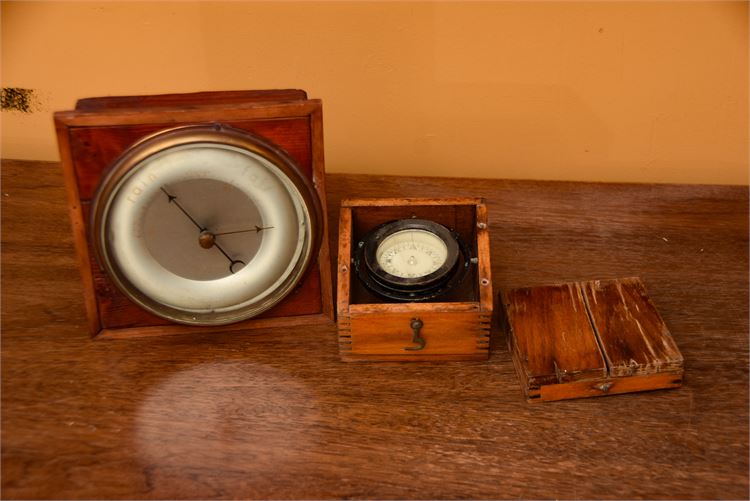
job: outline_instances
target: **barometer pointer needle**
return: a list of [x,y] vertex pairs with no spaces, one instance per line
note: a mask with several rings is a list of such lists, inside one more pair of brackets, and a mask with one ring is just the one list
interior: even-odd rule
[[184,213],[191,222],[201,231],[206,231],[206,228],[204,228],[199,224],[196,221],[181,205],[177,200],[177,197],[168,193],[164,187],[160,187],[161,191],[168,197],[168,202],[178,207],[180,211]]
[[[168,197],[168,203],[173,204],[178,207],[183,214],[198,228],[200,232],[205,232],[208,230],[201,226],[181,205],[177,200],[177,196],[171,195],[164,187],[160,187],[161,191]],[[242,260],[233,260],[224,250],[219,244],[212,240],[212,246],[216,247],[228,260],[230,264],[229,267],[230,272],[234,274],[234,266],[238,264],[246,265]]]
[[249,232],[253,232],[259,233],[264,230],[274,228],[273,226],[263,227],[256,225],[253,229],[249,229],[234,231],[218,233],[214,233],[214,236],[218,236],[234,234],[241,233]]

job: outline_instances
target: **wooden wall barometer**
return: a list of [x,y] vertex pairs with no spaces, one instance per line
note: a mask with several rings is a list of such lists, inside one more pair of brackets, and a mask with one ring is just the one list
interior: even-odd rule
[[99,98],[80,100],[75,110],[54,114],[86,296],[91,334],[119,337],[183,332],[192,330],[239,329],[333,320],[326,230],[321,111],[320,101],[307,99],[303,90],[200,93],[181,95]]

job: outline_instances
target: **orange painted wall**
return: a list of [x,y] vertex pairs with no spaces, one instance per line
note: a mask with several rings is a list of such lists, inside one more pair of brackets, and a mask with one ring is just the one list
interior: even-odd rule
[[33,88],[39,97],[35,113],[2,112],[2,154],[4,158],[57,159],[51,112],[71,108],[80,97],[210,90],[298,87],[324,100],[327,167],[329,172],[647,182],[748,183],[748,4],[744,2],[301,2],[152,2],[2,2],[2,86]]

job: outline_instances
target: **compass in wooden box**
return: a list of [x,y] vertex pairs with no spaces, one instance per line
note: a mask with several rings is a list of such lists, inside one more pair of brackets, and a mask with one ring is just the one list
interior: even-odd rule
[[483,200],[476,198],[449,199],[351,199],[343,201],[340,211],[337,303],[340,356],[345,361],[481,360],[488,358],[492,309],[492,291],[487,210]]
[[68,197],[68,201],[84,288],[89,327],[93,336],[122,337],[201,331],[231,330],[332,321],[333,311],[326,229],[321,101],[308,99],[304,90],[212,92],[150,96],[81,99],[74,110],[54,114]]

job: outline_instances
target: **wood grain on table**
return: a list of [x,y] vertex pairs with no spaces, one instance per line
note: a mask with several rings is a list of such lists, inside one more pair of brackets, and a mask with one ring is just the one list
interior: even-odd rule
[[88,334],[60,167],[57,163],[4,161],[2,167],[2,498],[9,498],[534,498],[748,498],[748,187],[609,184],[329,175],[327,181],[331,249],[335,249],[339,202],[342,198],[378,196],[485,197],[489,210],[494,289],[640,275],[684,357],[684,385],[681,389],[531,405],[525,402],[500,328],[495,324],[489,362],[347,364],[339,361],[335,325],[232,333],[91,341]]

